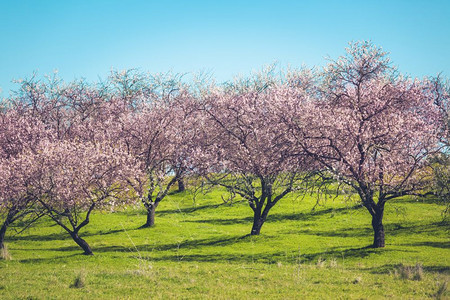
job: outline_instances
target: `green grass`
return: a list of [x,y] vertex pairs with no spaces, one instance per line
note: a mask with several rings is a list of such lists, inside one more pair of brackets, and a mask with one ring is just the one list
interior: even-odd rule
[[[216,190],[206,196],[199,197],[195,208],[187,193],[175,194],[162,201],[157,211],[156,227],[146,229],[137,229],[146,220],[142,208],[130,208],[115,213],[98,212],[92,216],[91,222],[80,235],[92,246],[95,256],[83,256],[81,250],[62,229],[47,219],[15,237],[13,229],[8,231],[7,245],[11,260],[0,260],[0,299],[72,299],[76,298],[131,299],[192,299],[250,299],[254,298],[283,299],[327,298],[332,299],[379,299],[388,297],[410,299],[436,298],[439,290],[442,298],[450,296],[445,286],[450,277],[449,265],[450,253],[449,224],[441,221],[443,207],[433,203],[404,199],[387,203],[385,217],[386,249],[365,248],[373,242],[369,215],[366,210],[339,198],[311,211],[315,201],[311,197],[301,201],[291,196],[282,200],[272,210],[260,236],[250,236],[252,212],[245,202],[239,201],[230,206],[222,203],[220,191]],[[421,272],[420,276],[404,272],[415,272],[417,263]]]

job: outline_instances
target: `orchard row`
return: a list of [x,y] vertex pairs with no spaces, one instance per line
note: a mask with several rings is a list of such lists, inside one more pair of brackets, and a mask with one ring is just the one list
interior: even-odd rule
[[146,228],[154,225],[156,209],[174,184],[195,176],[213,185],[219,185],[246,200],[253,213],[252,235],[258,235],[272,208],[289,193],[302,192],[329,184],[351,188],[370,215],[374,232],[373,247],[385,247],[383,214],[386,201],[406,195],[425,195],[431,193],[448,198],[448,190],[436,190],[433,157],[448,154],[448,87],[438,78],[411,79],[400,75],[392,66],[386,53],[368,42],[352,43],[344,55],[321,70],[286,70],[277,74],[273,69],[224,84],[205,79],[184,82],[181,76],[143,74],[134,70],[112,73],[106,82],[94,85],[81,81],[67,84],[55,78],[41,81],[34,78],[21,81],[18,91],[3,102],[0,114],[0,214],[1,218],[0,248],[4,247],[6,228],[18,220],[30,222],[45,214],[63,228],[88,255],[93,253],[79,232],[87,225],[94,210],[141,202],[147,211]]

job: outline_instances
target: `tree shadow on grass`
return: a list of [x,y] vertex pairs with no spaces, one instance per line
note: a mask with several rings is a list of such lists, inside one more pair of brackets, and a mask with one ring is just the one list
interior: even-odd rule
[[296,233],[301,234],[317,236],[328,237],[365,237],[370,236],[373,234],[373,230],[370,228],[355,228],[349,227],[351,228],[342,228],[334,230],[325,231],[321,231],[308,229],[300,229],[296,231]]
[[[259,238],[269,239],[272,237],[264,234],[257,237],[246,235],[237,235],[225,237],[215,237],[199,239],[191,239],[165,244],[150,244],[134,246],[97,246],[93,245],[93,252],[119,252],[142,251],[167,251],[183,249],[198,249],[204,247],[221,247],[241,243],[245,246],[249,242]],[[358,228],[348,227],[336,230],[322,231],[307,229],[300,229],[294,232],[299,235],[303,234],[315,236],[334,237],[366,237],[372,235],[372,228]],[[37,235],[15,236],[9,238],[8,241],[42,241],[71,240],[71,238],[66,232],[58,233],[44,235]],[[450,248],[450,242],[446,241],[438,242],[431,241],[427,242],[405,243],[404,246],[426,246],[445,249]],[[374,251],[372,248],[358,248],[356,249],[339,250],[339,256],[349,254],[353,256],[360,252],[363,258]],[[391,231],[387,231],[388,234],[397,235],[396,231],[401,231],[409,234],[412,227],[416,233],[422,230],[429,230],[429,224],[425,224],[421,226],[402,227],[401,225],[398,229]],[[112,234],[126,231],[124,229],[117,230],[88,232],[82,234],[82,238],[88,238],[91,236]],[[35,250],[61,251],[66,252],[79,250],[78,246],[74,245],[73,246],[53,248],[40,248]],[[315,257],[310,255],[309,260]]]
[[[217,204],[212,204],[202,205],[184,208],[177,209],[173,209],[157,210],[157,214],[163,216],[167,214],[182,213],[189,213],[210,209],[214,209],[225,206],[230,206],[230,204],[226,203],[221,203]],[[246,201],[242,200],[240,201],[236,201],[232,204],[237,204],[245,202]]]
[[[157,262],[194,262],[201,263],[205,262],[214,263],[253,263],[274,264],[281,261],[288,264],[315,264],[319,259],[322,260],[341,258],[364,258],[373,255],[379,255],[386,252],[400,250],[378,249],[373,249],[368,247],[344,249],[331,249],[326,251],[296,255],[288,255],[283,251],[251,253],[225,253],[221,252],[205,254],[192,254],[174,251],[173,254],[160,256],[150,255],[146,253],[137,253],[137,251],[148,250],[146,245],[142,245],[135,248],[131,248],[119,246],[97,247],[92,248],[94,253],[117,252],[127,252],[133,254],[128,258],[142,259]],[[27,263],[31,264],[41,262],[56,260],[63,260],[68,258],[77,256],[81,257],[83,256],[81,248],[74,246],[60,248],[48,249],[45,250],[63,251],[77,251],[81,252],[64,256],[59,256],[48,258],[36,258],[19,260],[22,263]],[[379,270],[373,267],[373,271],[382,272],[381,266]],[[178,244],[174,250],[178,249]],[[213,242],[214,246],[218,244]],[[38,250],[44,250],[46,249],[35,249]]]
[[[215,246],[225,246],[237,243],[243,241],[248,241],[252,237],[245,235],[247,236],[234,236],[226,238],[212,238],[200,239],[186,240],[178,242],[159,245],[153,245],[149,244],[141,245],[119,246],[98,246],[92,245],[93,252],[119,252],[142,251],[167,251],[183,249],[197,249],[202,247]],[[80,248],[76,246],[67,246],[69,247],[49,248],[46,249],[42,248],[39,250],[64,251],[73,251]]]
[[[330,213],[335,212],[351,211],[352,210],[360,209],[362,207],[360,205],[356,205],[351,207],[344,207],[335,209],[331,208],[303,213],[300,212],[296,213],[277,213],[269,214],[265,223],[272,223],[286,221],[309,221]],[[206,223],[214,225],[226,225],[243,224],[247,224],[253,221],[253,217],[244,217],[242,218],[233,218],[225,219],[215,218],[211,219],[191,220],[186,220],[182,222],[197,223]]]
[[408,250],[404,250],[381,248],[373,248],[370,244],[369,246],[354,248],[345,248],[340,246],[336,247],[331,247],[325,251],[316,253],[304,254],[303,256],[307,262],[316,262],[319,258],[321,259],[340,258],[344,259],[351,258],[364,258],[375,255],[380,255],[389,252],[412,252]]
[[70,234],[63,232],[60,233],[55,233],[44,235],[37,235],[33,234],[23,235],[17,235],[7,236],[6,238],[6,242],[15,241],[47,241],[64,240],[71,239]]
[[[252,263],[256,262],[261,263],[275,263],[281,261],[288,263],[315,263],[318,259],[339,258],[364,258],[371,255],[376,255],[390,251],[401,251],[410,252],[410,251],[394,249],[375,249],[367,247],[346,249],[342,247],[336,247],[320,252],[300,254],[296,254],[295,248],[288,251],[268,251],[260,248],[255,240],[261,237],[247,236],[232,236],[224,238],[219,238],[215,237],[211,238],[186,240],[176,243],[171,243],[160,245],[151,245],[147,244],[143,245],[111,246],[99,246],[91,245],[94,254],[107,253],[132,253],[132,257],[141,258],[153,261],[192,262],[229,262]],[[21,262],[27,263],[64,258],[77,255],[82,255],[82,250],[74,244],[70,246],[50,248],[27,249],[27,250],[46,251],[69,252],[80,252],[66,256],[59,256],[52,258],[41,258],[37,259],[21,260]],[[236,248],[229,250],[235,253],[224,253],[221,247],[239,244],[242,248],[247,250],[243,253],[239,253]],[[215,247],[208,250],[209,254],[190,254],[190,250],[198,250],[204,247]],[[249,250],[248,247],[255,247]]]
[[399,245],[406,246],[422,246],[438,248],[445,249],[449,249],[450,247],[450,241],[444,241],[440,242],[432,241],[426,241],[422,242],[408,243],[401,244]]
[[[331,230],[325,230],[303,229],[300,228],[296,230],[289,229],[289,230],[282,232],[282,234],[290,233],[291,234],[303,234],[315,236],[334,237],[367,237],[373,235],[373,230],[369,225],[366,227],[356,227],[338,228]],[[436,230],[436,226],[443,226],[438,223],[432,223],[419,225],[415,225],[407,226],[400,222],[398,223],[389,223],[385,225],[385,232],[388,237],[391,236],[419,234],[430,232],[434,232]],[[430,244],[428,246],[446,248],[450,247],[449,242],[442,243]],[[418,244],[404,244],[413,246],[420,245]],[[427,246],[424,244],[423,246]]]
[[243,218],[238,218],[222,219],[218,218],[210,219],[190,220],[185,220],[181,222],[194,223],[201,223],[215,225],[227,225],[244,224],[248,224],[253,221],[253,217],[245,217]]
[[74,254],[66,255],[62,256],[58,256],[49,258],[35,258],[23,259],[19,260],[21,264],[22,263],[29,264],[33,264],[37,263],[50,261],[53,260],[64,260],[71,257],[74,257],[82,255],[84,256],[86,255],[76,253]]
[[[34,235],[36,234],[28,235],[16,235],[6,237],[6,242],[13,241],[47,241],[66,240],[70,240],[72,239],[69,234],[65,232],[55,233],[44,235]],[[89,231],[80,233],[82,238],[87,237],[101,235],[108,235],[126,231],[130,231],[135,229],[118,229],[114,230],[102,230],[94,232]]]
[[[133,245],[121,246],[117,245],[105,246],[95,246],[95,244],[90,244],[94,253],[123,252],[139,252],[168,251],[183,249],[183,250],[190,249],[195,249],[207,246],[217,246],[219,247],[250,239],[250,236],[234,236],[227,238],[215,238],[191,240],[185,240],[178,243],[172,243],[155,246],[150,244],[140,245]],[[74,245],[62,247],[40,248],[33,248],[21,249],[19,250],[32,251],[48,251],[65,252],[82,251],[82,249],[74,243]],[[46,260],[44,259],[36,259],[39,260]]]
[[[211,204],[194,206],[174,209],[166,209],[156,210],[156,214],[159,216],[164,216],[169,214],[188,213],[205,210],[211,209],[215,209],[222,206],[229,206],[229,204],[225,203],[220,203],[216,204]],[[142,208],[143,209],[129,210],[120,210],[113,213],[119,215],[132,216],[145,215],[147,214],[146,210]],[[232,204],[236,204],[244,202],[245,201],[236,201]]]
[[417,233],[427,233],[425,232],[434,233],[436,229],[437,228],[442,227],[446,229],[447,225],[440,222],[435,222],[424,224],[418,225],[414,224],[410,225],[405,225],[405,224],[401,222],[396,222],[398,223],[392,223],[386,224],[385,229],[386,233],[393,235],[397,235]]
[[143,258],[153,261],[165,261],[178,262],[182,261],[187,262],[211,262],[215,263],[222,262],[255,263],[259,263],[274,264],[281,261],[292,264],[302,264],[315,263],[320,259],[343,258],[364,258],[371,255],[375,255],[390,251],[399,251],[397,250],[389,250],[383,249],[381,252],[380,250],[366,247],[356,248],[339,250],[339,249],[323,251],[324,252],[311,253],[299,255],[291,255],[287,256],[285,251],[254,253],[241,253],[237,254],[233,253],[227,254],[222,253],[206,254],[187,254],[185,255],[178,253],[171,255],[153,257],[144,255]]

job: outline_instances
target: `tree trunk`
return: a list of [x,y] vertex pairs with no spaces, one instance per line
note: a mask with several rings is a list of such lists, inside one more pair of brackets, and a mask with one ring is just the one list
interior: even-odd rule
[[178,184],[178,192],[182,192],[185,191],[185,186],[184,182],[182,178],[180,178],[177,180]]
[[265,220],[259,216],[256,216],[255,214],[254,219],[252,229],[250,234],[253,235],[259,235],[261,230],[262,225],[264,224]]
[[385,247],[385,234],[384,227],[382,222],[384,213],[384,207],[386,202],[385,197],[381,192],[378,197],[378,201],[379,202],[375,203],[373,198],[374,192],[366,187],[361,191],[358,192],[364,205],[372,216],[372,225],[374,232],[374,238],[372,248],[381,248]]
[[[259,203],[255,208],[252,208],[254,212],[254,216],[252,229],[250,235],[259,235],[262,227],[266,220],[269,212],[271,208],[275,205],[275,202],[268,201],[268,202],[264,208],[263,210],[263,204]],[[263,195],[262,198],[264,199],[266,196]]]
[[384,227],[382,223],[382,221],[383,213],[379,214],[375,214],[372,218],[372,226],[374,230],[374,235],[373,248],[380,248],[385,247],[385,236]]
[[259,235],[262,227],[266,219],[268,212],[271,209],[267,205],[263,212],[261,212],[262,207],[256,207],[258,208],[254,209],[254,216],[252,229],[250,235]]
[[145,224],[140,227],[141,228],[146,228],[154,226],[155,222],[155,212],[159,202],[156,202],[147,206],[147,219]]
[[84,254],[87,255],[93,255],[93,253],[89,245],[85,240],[80,237],[79,237],[77,233],[71,232],[70,234],[74,241],[84,250]]
[[4,241],[6,230],[8,226],[8,220],[6,220],[3,224],[1,228],[0,229],[0,249],[3,249],[5,246]]
[[14,217],[16,216],[16,211],[12,209],[10,209],[0,229],[0,249],[1,249],[5,248],[4,239],[5,239],[6,231],[9,225],[14,221]]

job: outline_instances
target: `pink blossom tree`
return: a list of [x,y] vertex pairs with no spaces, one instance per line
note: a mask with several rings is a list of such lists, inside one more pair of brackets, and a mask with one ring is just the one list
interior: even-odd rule
[[36,199],[28,194],[26,188],[26,179],[28,178],[27,174],[30,170],[25,168],[20,164],[16,164],[16,157],[15,157],[8,160],[0,159],[0,214],[2,217],[2,225],[0,228],[0,249],[5,247],[4,241],[7,229],[16,221],[25,217],[36,211]]
[[[38,203],[53,220],[67,231],[78,245],[88,254],[92,254],[90,247],[79,235],[79,231],[89,223],[90,215],[95,208],[109,207],[132,200],[131,195],[120,193],[127,190],[130,183],[142,182],[140,163],[124,149],[118,140],[121,136],[121,129],[119,119],[126,112],[127,106],[120,97],[109,99],[103,91],[84,82],[76,82],[66,85],[57,80],[37,81],[33,79],[21,81],[21,88],[12,100],[14,109],[24,115],[31,116],[20,125],[36,129],[35,123],[40,124],[37,139],[39,143],[32,148],[28,147],[16,153],[14,160],[9,159],[2,169],[9,178],[5,178],[5,191],[23,201],[14,203]],[[16,137],[21,131],[19,125],[13,124],[10,131]],[[43,132],[47,133],[48,139],[39,139]]]
[[[182,96],[190,88],[182,80],[184,74],[176,74],[171,72],[151,74],[142,72],[136,69],[129,69],[120,71],[113,70],[108,78],[105,87],[109,94],[114,98],[119,98],[126,103],[133,110],[144,107],[148,110],[153,106],[157,106],[161,107],[161,104],[169,104],[170,102],[177,101],[181,98],[187,98]],[[175,179],[178,183],[178,191],[181,192],[185,190],[183,176],[179,176]],[[181,175],[186,170],[179,170]],[[180,121],[178,125],[182,124]]]
[[189,135],[192,131],[187,116],[193,109],[189,107],[192,99],[188,86],[181,81],[181,75],[168,73],[152,75],[142,73],[136,70],[112,71],[107,83],[107,89],[111,97],[120,99],[127,106],[118,122],[121,126],[119,139],[126,147],[141,163],[143,170],[147,175],[148,179],[146,184],[139,184],[136,190],[147,212],[147,220],[141,228],[152,227],[155,223],[155,212],[159,204],[166,196],[177,181],[182,184],[183,177],[187,171],[186,160],[189,153]]
[[148,175],[148,189],[142,189],[144,182],[134,185],[147,211],[147,221],[143,227],[153,226],[154,222],[155,209],[176,181],[182,178],[184,147],[179,142],[183,134],[175,134],[175,126],[184,120],[177,101],[186,97],[178,77],[152,76],[132,70],[118,72],[113,71],[107,82],[101,86],[90,85],[83,81],[64,84],[55,78],[45,81],[38,81],[33,78],[21,82],[21,88],[16,96],[16,102],[24,104],[38,118],[56,133],[57,139],[61,141],[77,141],[96,144],[103,141],[114,141],[125,146],[128,152],[142,163],[142,167]]
[[15,221],[35,213],[40,216],[40,210],[36,203],[36,199],[28,194],[27,183],[33,168],[22,165],[19,158],[25,153],[37,153],[41,143],[55,137],[54,133],[43,121],[48,121],[53,108],[60,106],[56,96],[52,101],[46,101],[49,90],[56,91],[49,86],[56,86],[58,81],[54,78],[42,85],[33,76],[30,80],[20,80],[20,87],[13,98],[7,99],[0,115],[0,194],[0,212],[3,221],[0,230],[0,247],[4,247],[4,239],[7,228]]
[[91,214],[94,209],[107,208],[113,208],[128,201],[132,200],[129,193],[129,182],[143,180],[139,178],[140,170],[134,158],[125,151],[117,147],[113,147],[106,143],[99,143],[95,144],[63,141],[57,141],[44,144],[37,153],[25,153],[18,160],[17,164],[24,166],[29,170],[28,178],[25,180],[27,193],[39,202],[45,209],[49,217],[70,234],[72,238],[84,251],[85,255],[92,255],[92,251],[89,245],[79,234],[80,230],[89,224]]
[[[5,110],[0,111],[0,214],[2,222],[0,229],[0,249],[4,247],[4,240],[7,228],[14,222],[29,216],[33,214],[37,217],[41,216],[41,212],[36,205],[36,199],[29,195],[25,187],[30,170],[17,162],[18,157],[25,152],[36,152],[40,144],[49,139],[52,135],[43,125],[39,120],[29,115],[24,107],[15,107],[8,104]],[[27,223],[31,224],[35,218],[27,219]]]
[[60,140],[72,140],[74,139],[93,142],[108,139],[117,139],[120,131],[120,124],[117,120],[127,111],[128,105],[127,99],[109,94],[106,87],[100,85],[90,84],[83,80],[66,83],[59,79],[56,74],[52,77],[47,77],[41,81],[34,76],[28,79],[19,80],[20,85],[18,90],[14,94],[11,101],[15,107],[22,107],[29,114],[44,124],[47,129],[51,129],[55,134],[54,138]]
[[410,79],[399,75],[391,65],[386,53],[368,42],[351,44],[346,56],[332,62],[326,67],[322,76],[322,83],[317,92],[317,101],[311,102],[293,124],[293,131],[303,150],[316,160],[337,179],[351,186],[358,194],[362,204],[371,215],[374,234],[373,247],[385,247],[385,233],[383,223],[384,208],[387,201],[403,196],[422,193],[430,181],[430,171],[427,158],[439,149],[438,136],[442,119],[435,102],[437,94],[435,85],[428,79]]
[[186,160],[189,150],[186,140],[189,131],[179,130],[185,128],[187,120],[185,116],[187,105],[186,101],[190,100],[187,93],[183,96],[179,95],[177,100],[169,103],[160,102],[146,103],[139,109],[131,111],[122,118],[122,140],[131,153],[141,162],[142,171],[146,173],[148,177],[146,189],[142,189],[142,183],[136,190],[147,212],[147,219],[142,228],[150,227],[155,224],[155,211],[159,204],[166,196],[173,185],[184,176],[186,170]]
[[[253,223],[250,235],[259,235],[262,227],[268,216],[271,209],[285,196],[298,188],[308,173],[309,162],[307,156],[302,155],[294,146],[296,141],[287,134],[289,128],[283,120],[283,115],[278,113],[281,107],[292,106],[298,107],[305,99],[305,88],[292,89],[289,82],[267,80],[266,77],[257,76],[247,81],[242,81],[236,85],[227,87],[225,91],[220,89],[210,91],[205,97],[202,110],[202,127],[204,132],[198,136],[197,144],[199,148],[194,156],[197,168],[210,182],[223,186],[233,193],[239,195],[247,201],[253,212]],[[310,79],[305,76],[298,80],[308,82]]]

